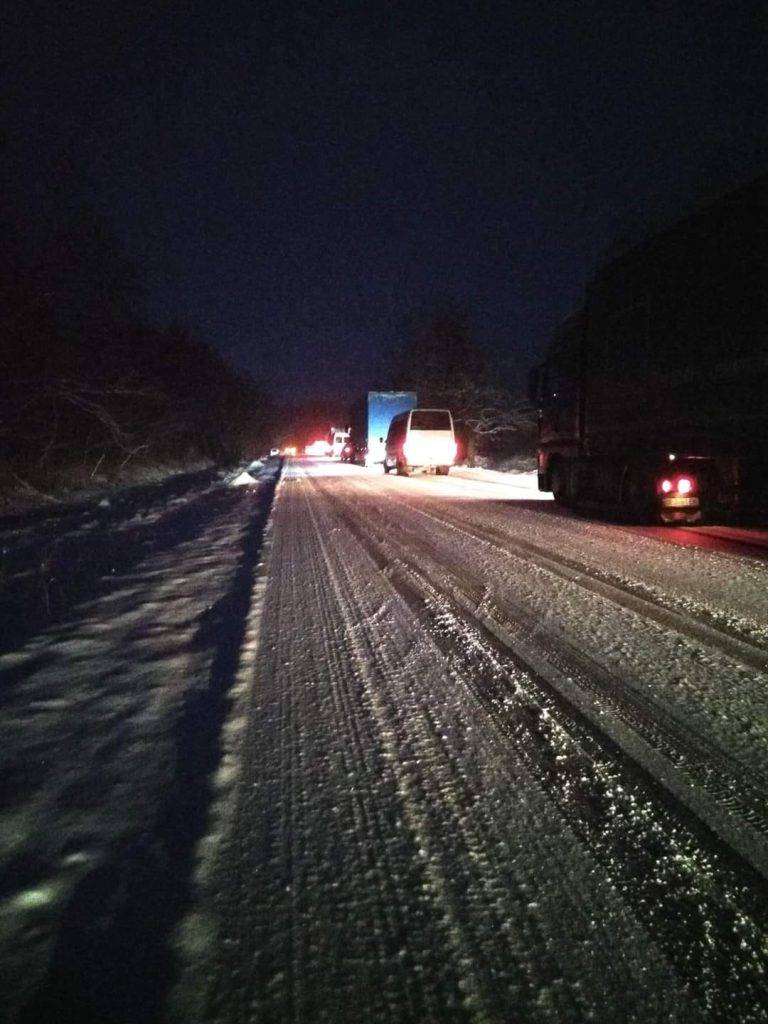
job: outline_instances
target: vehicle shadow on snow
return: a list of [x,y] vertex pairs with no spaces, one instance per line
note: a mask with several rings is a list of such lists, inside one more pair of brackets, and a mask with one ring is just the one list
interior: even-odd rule
[[246,539],[229,591],[201,617],[195,642],[215,651],[206,688],[190,691],[179,719],[175,762],[164,802],[152,830],[136,836],[79,884],[65,912],[48,973],[40,989],[19,1017],[20,1024],[55,1021],[59,1024],[149,1024],[161,1020],[165,999],[177,976],[171,943],[174,931],[191,904],[195,846],[205,832],[211,793],[211,779],[221,759],[221,734],[228,706],[228,693],[236,674],[255,573],[276,483],[269,480]]

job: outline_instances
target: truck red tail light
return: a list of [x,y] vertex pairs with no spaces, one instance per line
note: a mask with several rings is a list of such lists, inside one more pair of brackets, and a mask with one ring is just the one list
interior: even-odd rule
[[666,495],[674,494],[685,495],[691,494],[695,491],[696,487],[695,479],[690,476],[679,476],[675,477],[661,477],[657,483],[657,489],[659,493]]

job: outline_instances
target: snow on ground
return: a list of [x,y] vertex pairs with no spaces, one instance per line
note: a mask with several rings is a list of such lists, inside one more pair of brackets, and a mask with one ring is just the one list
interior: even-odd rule
[[[649,652],[644,669],[649,684],[657,668],[653,652],[667,641],[594,597],[577,597],[521,559],[507,561],[441,522],[442,507],[459,507],[469,517],[484,518],[483,489],[495,485],[481,479],[413,477],[409,481],[327,462],[294,465],[284,480],[274,514],[259,646],[249,694],[238,713],[247,716],[240,744],[240,770],[229,824],[200,897],[208,927],[186,982],[186,1007],[197,1006],[195,1018],[219,1021],[669,1021],[766,1020],[760,995],[766,970],[766,934],[753,890],[649,789],[565,715],[514,662],[500,658],[455,618],[441,589],[420,600],[392,586],[406,559],[431,567],[442,559],[489,588],[518,587],[544,622],[562,617],[574,628],[614,615],[598,635]],[[710,689],[730,666],[704,665],[698,682]],[[515,516],[514,498],[488,498]],[[359,538],[368,538],[380,552],[379,561]]]
[[107,495],[68,505],[0,518],[0,650],[9,650],[57,619],[79,600],[91,596],[103,578],[123,571],[144,558],[195,534],[204,522],[206,496],[218,488],[220,480],[218,473],[209,470],[172,477],[159,484],[116,489]]
[[[437,479],[431,472],[415,471],[409,479],[431,481],[433,486],[437,483],[442,494],[454,493],[469,497],[473,495],[482,498],[494,496],[502,500],[526,499],[552,502],[552,493],[539,491],[537,473],[516,471],[504,472],[487,469],[456,466],[450,469],[449,476]],[[385,475],[381,464],[363,467],[328,458],[313,459],[312,472],[313,476],[323,476],[382,479]],[[466,481],[454,487],[450,486],[454,480]],[[467,481],[478,485],[473,488],[467,487]]]
[[[555,509],[549,493],[538,492],[536,473],[517,474],[456,467],[448,478],[438,478],[428,474],[416,474],[404,480],[391,475],[385,479],[379,466],[365,470],[329,462],[321,468],[321,474],[349,476],[381,488],[396,487],[399,499],[417,502],[426,510],[433,503],[470,523],[477,518],[508,536],[552,550],[578,564],[600,572],[610,579],[660,600],[674,608],[697,613],[768,646],[768,563],[745,554],[720,552],[693,545],[697,535],[709,536],[706,529],[696,531],[688,548],[668,543],[671,530],[638,528]],[[728,530],[729,534],[747,541],[752,534],[762,538],[762,531]],[[542,508],[530,505],[532,501],[544,501]],[[483,501],[482,510],[475,507],[475,501]]]
[[523,497],[533,500],[552,501],[552,496],[550,492],[541,492],[538,488],[538,474],[534,471],[523,472],[519,471],[504,472],[487,469],[458,466],[451,469],[450,476],[483,484],[493,484],[507,489],[518,497]]
[[[561,514],[542,514],[528,502],[486,497],[480,508],[473,484],[465,497],[460,478],[444,488],[444,478],[423,477],[358,480],[353,499],[359,514],[375,520],[396,537],[409,537],[415,551],[427,545],[463,573],[470,569],[481,587],[538,619],[544,629],[558,633],[590,657],[626,677],[627,685],[671,714],[768,779],[768,676],[723,652],[691,639],[594,593],[579,584],[578,567],[629,587],[633,592],[661,598],[668,606],[698,613],[704,620],[730,628],[737,627],[746,637],[768,647],[768,563],[756,559],[670,545],[616,526]],[[565,557],[577,567],[572,579],[555,576],[524,551],[505,551],[504,537]],[[475,539],[470,532],[477,523],[496,530],[500,539],[494,544]]]
[[[517,777],[523,766],[510,764],[502,737],[484,728],[483,716],[451,678],[449,666],[361,553],[348,545],[327,507],[312,507],[303,488],[285,485],[277,508],[272,559],[282,570],[267,595],[263,624],[266,643],[258,668],[252,711],[243,751],[245,763],[237,825],[221,864],[222,972],[218,983],[216,1019],[345,1021],[360,1020],[498,1020],[518,1002],[543,1019],[573,1019],[626,996],[647,1019],[659,1019],[665,1002],[684,998],[667,968],[613,898],[583,864],[581,852],[560,829],[543,795]],[[566,866],[573,892],[566,902],[555,879]],[[581,983],[594,957],[604,966],[600,979],[590,972],[591,992]],[[654,979],[647,987],[637,982],[642,973]],[[619,928],[604,928],[615,917]]]
[[234,487],[254,485],[257,483],[257,478],[252,475],[249,471],[242,471],[229,482],[229,485]]
[[[406,479],[328,460],[296,461],[279,486],[267,545],[261,550],[272,462],[245,467],[249,480],[205,476],[61,513],[0,522],[4,575],[0,582],[0,768],[0,944],[0,1015],[17,1024],[49,1020],[154,1022],[173,986],[176,1021],[424,1024],[536,1022],[764,1022],[768,1019],[761,997],[768,965],[765,897],[753,878],[526,669],[455,612],[456,586],[476,596],[478,611],[494,603],[516,610],[531,645],[564,639],[614,679],[617,702],[631,693],[663,727],[673,720],[701,744],[702,758],[718,752],[758,788],[767,770],[768,679],[727,653],[593,592],[579,580],[596,577],[761,643],[768,620],[767,564],[756,559],[672,546],[620,526],[564,514],[535,489],[535,476],[456,468],[447,478],[418,474]],[[536,562],[538,548],[568,562],[570,577]],[[723,802],[739,807],[738,781]]]
[[[112,502],[107,523],[90,507],[4,531],[3,539],[13,574],[3,587],[5,618],[0,672],[3,715],[0,725],[0,866],[3,882],[0,892],[0,1018],[11,1021],[26,1007],[22,1020],[150,1020],[171,967],[168,941],[184,897],[195,842],[204,826],[205,788],[216,763],[225,696],[237,659],[268,492],[264,485],[232,491],[206,478],[189,487],[146,489]],[[55,608],[46,603],[43,588],[24,586],[39,543],[57,550],[60,585]],[[28,621],[37,625],[49,609],[49,624],[24,641],[24,631],[13,628],[26,609]],[[68,586],[67,567],[77,579]]]

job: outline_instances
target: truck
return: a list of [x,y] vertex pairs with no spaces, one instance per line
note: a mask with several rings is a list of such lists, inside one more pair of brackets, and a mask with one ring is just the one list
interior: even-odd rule
[[350,434],[348,430],[342,427],[331,427],[328,436],[328,444],[330,456],[335,459],[341,459],[343,450],[350,438]]
[[763,514],[768,510],[768,174],[701,209],[603,266],[587,287],[584,305],[557,328],[542,363],[530,374],[529,395],[539,413],[538,486],[562,506],[617,507],[639,521],[690,524],[740,513]]
[[384,464],[385,442],[391,420],[399,413],[409,411],[417,406],[417,394],[412,391],[370,391],[353,406],[351,437],[355,450],[354,461],[363,465]]

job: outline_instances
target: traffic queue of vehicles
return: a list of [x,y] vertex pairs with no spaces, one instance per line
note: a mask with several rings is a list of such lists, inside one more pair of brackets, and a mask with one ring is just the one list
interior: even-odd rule
[[[529,376],[529,397],[538,414],[538,487],[561,505],[621,510],[644,522],[696,523],[726,511],[767,512],[768,504],[768,174],[643,242],[601,268],[588,286],[582,308],[558,328],[541,364]],[[325,452],[346,461],[407,475],[414,469],[446,474],[458,455],[451,411],[418,407],[414,391],[370,391],[354,406],[350,432],[333,430]]]
[[444,476],[456,461],[457,451],[452,415],[448,409],[429,409],[417,408],[417,395],[413,392],[377,392],[369,392],[356,408],[351,433],[343,435],[344,439],[337,450],[327,452],[343,461],[367,466],[382,465],[385,473],[395,470],[400,475],[407,475],[414,470],[435,472]]

